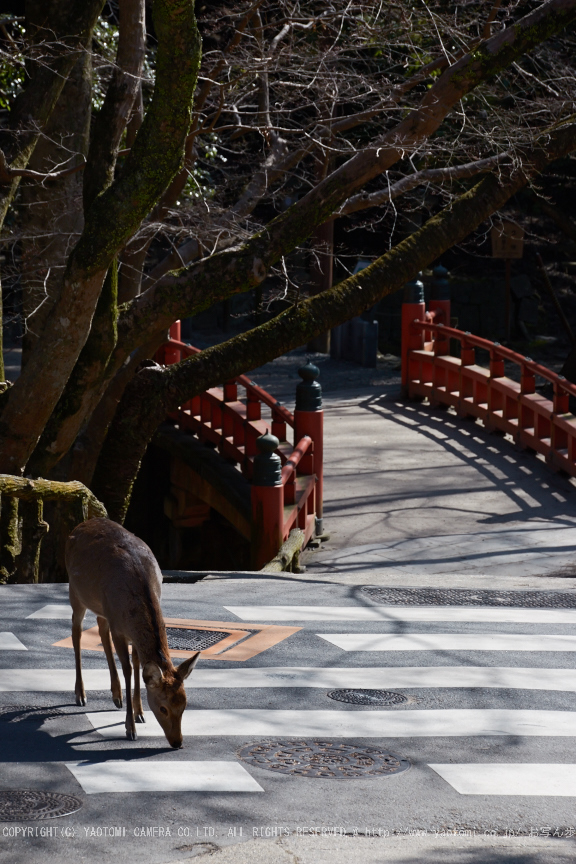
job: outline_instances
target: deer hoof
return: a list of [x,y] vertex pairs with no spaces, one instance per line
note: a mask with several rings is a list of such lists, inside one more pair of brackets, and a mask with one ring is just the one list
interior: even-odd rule
[[113,700],[114,703],[117,708],[121,709],[122,707],[122,700],[123,699],[114,697]]
[[128,740],[133,741],[137,740],[137,735],[135,730],[126,729],[126,736]]
[[141,713],[135,715],[135,722],[138,723],[145,723],[146,721],[144,715]]
[[86,706],[87,701],[85,695],[77,695],[75,700],[77,706]]

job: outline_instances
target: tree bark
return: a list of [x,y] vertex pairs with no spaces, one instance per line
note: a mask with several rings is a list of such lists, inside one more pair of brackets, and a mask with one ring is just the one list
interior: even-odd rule
[[20,516],[22,520],[22,548],[16,564],[15,583],[20,584],[39,583],[39,567],[41,543],[49,528],[48,524],[43,518],[43,502],[41,498],[33,501],[23,501],[20,510]]
[[[42,334],[45,323],[58,296],[68,256],[81,234],[84,222],[82,196],[82,171],[43,182],[43,193],[38,196],[38,181],[25,181],[20,194],[22,218],[22,298],[25,327],[23,342],[22,365],[24,366],[33,347]],[[37,144],[29,163],[30,168],[44,174],[49,173],[56,165],[73,164],[85,158],[88,150],[91,104],[91,60],[89,52],[84,52],[78,59],[64,87],[45,130]]]
[[20,551],[18,504],[18,499],[11,496],[3,495],[0,500],[0,584],[4,584],[11,579],[15,571],[17,557]]
[[67,422],[72,418],[72,424],[77,413],[85,413],[84,400],[91,398],[100,393],[98,386],[100,382],[92,379],[91,372],[98,367],[98,361],[106,362],[114,349],[117,337],[117,266],[114,260],[109,270],[95,312],[89,336],[83,348],[66,387],[41,435],[34,451],[27,465],[27,474],[39,477],[49,475],[51,470],[69,449]]
[[98,114],[94,123],[86,169],[84,173],[84,200],[87,208],[102,191],[110,186],[113,180],[118,148],[139,90],[145,54],[145,0],[123,0],[120,4],[119,40],[115,67],[108,87],[103,105]]
[[19,474],[27,462],[65,386],[88,335],[91,321],[105,275],[111,263],[157,201],[180,166],[190,122],[192,100],[196,84],[200,57],[200,42],[192,5],[188,0],[155,0],[153,9],[158,40],[156,84],[151,104],[121,173],[108,189],[95,199],[87,213],[84,232],[69,259],[61,296],[45,329],[41,347],[34,350],[25,369],[11,391],[0,421],[0,470]]
[[105,508],[89,489],[79,482],[64,482],[39,479],[35,480],[8,475],[0,474],[0,493],[3,503],[6,498],[13,498],[24,501],[55,500],[71,502],[81,501],[85,519],[96,517],[106,517],[107,513]]

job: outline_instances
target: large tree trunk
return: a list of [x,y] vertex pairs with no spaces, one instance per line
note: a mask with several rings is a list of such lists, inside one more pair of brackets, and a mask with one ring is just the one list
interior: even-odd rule
[[[83,230],[82,171],[54,180],[45,181],[41,195],[38,195],[37,181],[26,182],[21,190],[22,270],[22,300],[25,323],[22,360],[24,366],[31,350],[41,335],[46,321],[58,296],[67,259]],[[59,100],[29,162],[29,168],[47,174],[57,166],[71,167],[84,161],[88,151],[91,104],[91,67],[90,52],[81,55],[64,86]]]
[[106,273],[114,259],[158,200],[180,167],[190,123],[192,99],[195,90],[200,59],[200,41],[192,5],[175,0],[155,0],[153,9],[158,42],[155,91],[147,114],[121,172],[109,188],[95,199],[87,212],[84,232],[69,259],[60,297],[44,330],[41,350],[35,349],[20,377],[10,392],[0,420],[0,471],[19,474],[26,464],[65,386],[88,336],[93,315]]

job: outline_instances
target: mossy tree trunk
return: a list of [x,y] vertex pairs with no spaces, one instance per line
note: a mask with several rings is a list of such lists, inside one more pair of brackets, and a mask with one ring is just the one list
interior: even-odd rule
[[3,494],[0,498],[0,584],[10,581],[16,569],[16,563],[20,550],[18,499]]

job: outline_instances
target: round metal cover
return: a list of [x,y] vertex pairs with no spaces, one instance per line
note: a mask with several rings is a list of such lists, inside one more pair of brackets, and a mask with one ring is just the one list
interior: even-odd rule
[[225,632],[187,628],[166,627],[166,630],[169,648],[175,650],[189,650],[194,651],[203,650],[211,647],[228,637],[229,633]]
[[15,821],[40,820],[65,816],[78,811],[82,806],[82,802],[73,796],[51,792],[23,790],[16,791],[0,791],[0,822]]
[[527,608],[576,608],[576,592],[531,590],[527,591],[518,590],[502,591],[483,589],[454,589],[408,588],[402,589],[365,586],[361,590],[376,602],[388,605],[481,606]]
[[306,741],[277,741],[246,745],[237,752],[240,759],[254,766],[280,773],[315,778],[344,779],[361,778],[367,776],[386,776],[403,772],[410,767],[410,762],[393,753],[370,747],[346,743],[310,740]]
[[399,693],[377,689],[363,689],[346,688],[331,691],[327,694],[329,698],[342,702],[360,705],[392,705],[401,704],[407,702],[407,697]]

